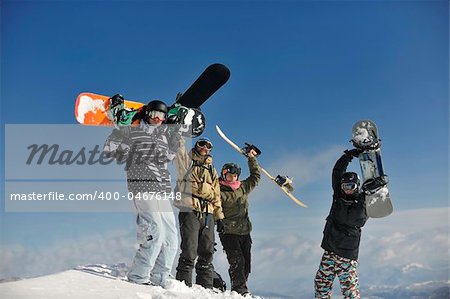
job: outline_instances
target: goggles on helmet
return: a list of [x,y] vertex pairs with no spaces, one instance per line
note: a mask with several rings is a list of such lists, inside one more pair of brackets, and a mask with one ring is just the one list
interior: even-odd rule
[[210,150],[212,149],[212,144],[209,142],[205,140],[201,140],[196,143],[196,144],[198,147],[203,148]]
[[239,176],[240,170],[238,167],[234,166],[230,166],[228,167],[223,170],[224,174],[230,173],[231,174],[238,174]]
[[152,110],[147,112],[147,116],[152,119],[157,118],[161,120],[164,120],[166,115],[164,112],[158,111],[156,110]]
[[233,163],[226,163],[222,168],[221,172],[222,178],[226,178],[224,177],[228,174],[237,175],[237,177],[239,177],[241,173],[241,169],[237,164]]
[[341,187],[344,192],[347,191],[352,191],[352,192],[356,191],[358,187],[357,183],[353,182],[349,182],[347,183],[343,183],[342,182]]

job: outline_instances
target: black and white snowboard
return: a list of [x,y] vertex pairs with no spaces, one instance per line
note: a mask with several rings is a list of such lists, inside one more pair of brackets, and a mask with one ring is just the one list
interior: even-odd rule
[[216,63],[211,65],[207,67],[192,85],[182,94],[177,97],[176,104],[189,108],[198,108],[208,99],[229,80],[230,76],[230,71],[225,65]]
[[366,208],[368,216],[374,218],[381,218],[389,215],[393,212],[393,208],[390,197],[389,191],[387,187],[388,182],[388,178],[384,171],[381,156],[381,141],[379,138],[377,127],[373,121],[367,120],[361,120],[354,124],[352,131],[352,142],[355,147],[363,150],[363,152],[358,156],[362,174],[362,188],[366,195]]
[[170,106],[166,123],[171,124],[176,124],[180,125],[180,131],[185,136],[196,137],[202,134],[206,126],[206,119],[203,113],[201,112],[200,107],[203,104],[219,89],[230,79],[230,71],[225,65],[216,63],[208,66],[191,86],[183,93],[178,93],[175,103]]

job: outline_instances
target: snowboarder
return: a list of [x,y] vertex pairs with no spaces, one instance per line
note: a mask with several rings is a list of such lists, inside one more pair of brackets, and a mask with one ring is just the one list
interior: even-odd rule
[[251,150],[248,154],[248,164],[250,175],[247,179],[240,181],[239,177],[242,169],[236,164],[230,163],[223,165],[221,172],[220,184],[222,207],[225,218],[218,221],[218,228],[220,239],[228,260],[231,285],[231,290],[243,295],[250,294],[247,287],[247,282],[251,268],[251,246],[252,242],[250,234],[252,227],[248,214],[248,194],[255,188],[259,181],[261,176],[255,150]]
[[[140,284],[151,284],[165,287],[176,255],[178,240],[175,217],[169,200],[171,191],[170,176],[167,166],[168,162],[174,158],[179,146],[181,137],[175,131],[169,131],[167,126],[161,126],[167,115],[167,106],[161,101],[153,100],[142,110],[143,116],[137,126],[124,126],[114,130],[105,143],[104,150],[121,162],[126,161],[128,191],[133,194],[133,201],[137,216],[136,222],[139,247],[133,260],[128,276],[128,281]],[[111,100],[118,101],[123,101],[123,97],[119,95],[114,95]]]
[[192,150],[188,153],[185,148],[183,142],[180,147],[175,160],[178,174],[177,183],[177,190],[181,195],[180,201],[175,201],[175,205],[180,209],[179,218],[181,241],[181,251],[178,263],[176,275],[176,280],[183,281],[188,286],[192,286],[192,272],[195,264],[196,274],[196,283],[206,288],[213,288],[213,273],[214,269],[212,263],[214,251],[214,221],[220,221],[224,217],[222,211],[220,196],[220,191],[218,174],[212,163],[212,157],[210,154],[213,146],[210,140],[206,138],[199,138]]
[[367,215],[365,205],[365,193],[360,191],[360,183],[358,175],[353,172],[346,172],[347,167],[354,157],[358,157],[361,152],[359,149],[345,150],[343,155],[339,158],[334,166],[332,174],[333,202],[325,227],[323,234],[324,234],[321,246],[325,251],[322,257],[320,265],[315,278],[315,298],[331,298],[332,286],[335,276],[338,276],[344,298],[348,299],[360,298],[358,277],[357,272],[359,247],[361,234],[361,229],[364,225],[367,219]]

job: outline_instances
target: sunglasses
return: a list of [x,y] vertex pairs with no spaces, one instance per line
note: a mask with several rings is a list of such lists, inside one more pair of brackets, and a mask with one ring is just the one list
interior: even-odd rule
[[196,145],[201,148],[205,148],[211,150],[212,148],[212,144],[206,141],[202,140],[203,141],[198,141]]

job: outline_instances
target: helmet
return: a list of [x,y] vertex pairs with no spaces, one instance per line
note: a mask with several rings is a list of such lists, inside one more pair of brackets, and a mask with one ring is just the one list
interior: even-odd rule
[[353,193],[358,190],[358,189],[360,182],[358,175],[354,172],[346,172],[342,175],[341,180],[341,189],[347,194],[349,194]]
[[225,179],[225,175],[228,173],[235,174],[239,177],[241,173],[241,169],[237,164],[233,163],[228,163],[224,164],[221,170],[221,178],[224,179]]
[[154,101],[151,101],[146,105],[145,112],[146,117],[152,119],[156,119],[159,121],[157,122],[162,122],[166,119],[167,113],[167,107],[165,103],[161,101],[157,100],[152,100]]
[[209,138],[204,137],[202,137],[198,139],[195,144],[195,147],[199,146],[200,147],[206,147],[206,148],[211,150],[213,147],[213,145]]
[[159,100],[151,100],[146,106],[146,110],[147,112],[152,111],[157,111],[164,112],[166,115],[168,111],[167,106],[165,103]]
[[359,186],[360,181],[358,176],[357,173],[353,172],[344,172],[341,178],[341,183],[355,183]]

